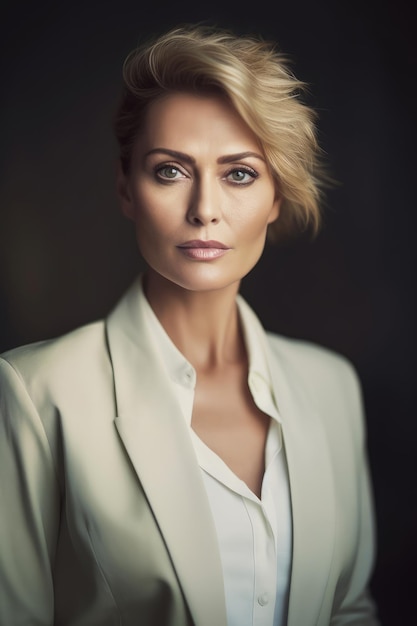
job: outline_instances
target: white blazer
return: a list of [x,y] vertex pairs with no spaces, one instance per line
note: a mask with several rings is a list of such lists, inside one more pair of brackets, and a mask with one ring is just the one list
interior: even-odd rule
[[[1,355],[0,369],[0,626],[227,626],[221,565],[211,512],[188,431],[175,397],[169,395],[164,367],[144,332],[137,302],[143,295],[138,280],[106,319],[89,325],[58,339],[22,347]],[[293,547],[288,626],[377,625],[367,587],[374,560],[374,525],[368,476],[360,390],[354,370],[344,358],[319,347],[263,332],[282,424],[290,482],[293,528]],[[240,307],[249,306],[239,297]]]

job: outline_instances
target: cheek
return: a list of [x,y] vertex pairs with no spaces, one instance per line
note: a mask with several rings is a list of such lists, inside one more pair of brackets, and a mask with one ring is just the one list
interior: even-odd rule
[[241,232],[250,239],[253,239],[263,235],[266,231],[269,223],[271,220],[271,213],[273,212],[274,202],[273,197],[269,194],[263,199],[257,198],[251,205],[247,207],[246,218],[244,209],[240,214],[238,219]]
[[162,222],[161,215],[162,213],[161,208],[161,204],[158,199],[154,194],[146,190],[146,188],[137,190],[134,196],[135,214],[135,221],[138,229],[145,229],[151,231],[154,227],[158,227],[159,222]]
[[136,221],[150,229],[154,228],[168,233],[181,218],[181,208],[184,203],[183,195],[177,190],[158,187],[148,183],[145,183],[137,187],[134,197],[136,212]]
[[141,203],[136,205],[136,216],[135,223],[136,237],[140,250],[144,252],[153,250],[152,254],[160,253],[165,246],[176,238],[176,234],[178,227],[177,218],[171,207],[169,211],[163,206],[156,202],[146,202],[144,198]]

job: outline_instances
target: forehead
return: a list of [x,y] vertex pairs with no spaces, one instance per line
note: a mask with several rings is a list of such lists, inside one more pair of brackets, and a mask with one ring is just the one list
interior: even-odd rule
[[147,110],[142,129],[138,139],[139,146],[146,150],[158,147],[170,148],[197,154],[207,152],[213,153],[236,152],[251,150],[263,151],[256,136],[226,99],[218,95],[199,95],[187,93],[172,93],[152,103]]

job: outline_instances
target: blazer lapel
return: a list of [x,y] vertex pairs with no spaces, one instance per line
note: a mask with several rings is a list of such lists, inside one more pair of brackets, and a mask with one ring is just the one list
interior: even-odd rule
[[297,372],[290,373],[280,366],[277,357],[270,355],[270,365],[276,399],[282,419],[283,437],[286,451],[290,485],[293,522],[293,553],[288,616],[288,626],[314,626],[317,622],[330,570],[333,551],[335,524],[335,499],[333,479],[328,444],[322,423],[308,399],[297,387]]
[[226,614],[221,563],[218,551],[216,534],[207,497],[186,424],[174,395],[169,394],[170,387],[165,366],[153,349],[150,340],[146,335],[144,322],[138,301],[143,295],[139,286],[136,282],[106,321],[110,353],[113,365],[117,413],[115,421],[118,432],[146,494],[167,547],[194,621],[199,626],[226,626]]

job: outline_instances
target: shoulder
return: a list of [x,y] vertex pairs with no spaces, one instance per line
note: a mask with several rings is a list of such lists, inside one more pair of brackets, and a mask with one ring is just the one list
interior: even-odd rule
[[307,341],[280,336],[272,333],[267,333],[267,339],[273,374],[281,379],[281,383],[293,394],[302,395],[305,401],[305,406],[314,410],[328,430],[337,439],[341,434],[360,442],[364,433],[364,415],[361,383],[356,369],[350,360],[345,356],[330,349]]
[[274,333],[264,327],[255,313],[243,298],[239,298],[238,303],[244,324],[249,330],[253,330],[257,341],[265,345],[273,382],[280,381],[281,387],[293,392],[297,391],[307,397],[309,402],[320,403],[322,407],[327,401],[349,398],[359,402],[360,388],[359,379],[355,368],[350,360],[342,354],[313,342]]
[[355,386],[359,384],[357,372],[352,362],[344,355],[328,348],[309,341],[282,336],[268,331],[266,335],[272,358],[278,361],[282,367],[301,378],[306,380],[313,384],[321,380],[340,380],[344,383]]
[[91,373],[92,365],[106,361],[107,355],[104,321],[98,321],[79,328],[59,337],[21,346],[0,354],[0,381],[15,376],[27,385],[40,385],[42,380],[52,382],[59,380],[70,380]]

